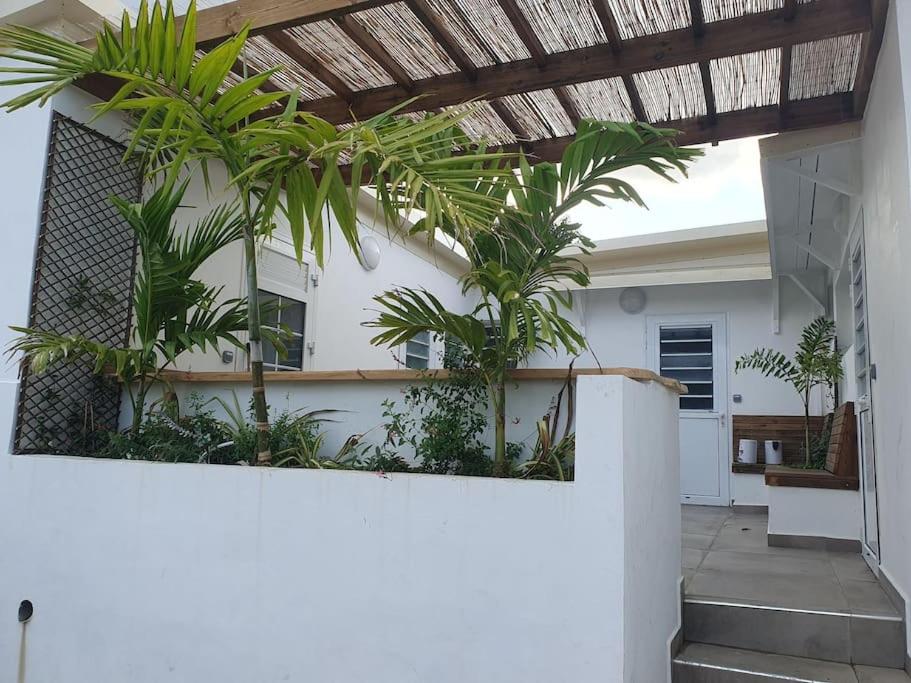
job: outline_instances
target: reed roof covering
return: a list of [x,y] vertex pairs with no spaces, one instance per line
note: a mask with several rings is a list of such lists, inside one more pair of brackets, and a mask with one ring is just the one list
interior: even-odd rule
[[477,139],[527,149],[542,158],[557,159],[580,118],[648,121],[682,130],[681,142],[698,143],[836,123],[862,117],[881,40],[888,0],[307,0],[235,0],[199,12],[200,49],[208,49],[249,21],[254,35],[245,54],[248,70],[282,66],[273,86],[300,88],[300,107],[340,125],[378,113],[406,101],[405,112],[437,110],[474,99],[483,104],[464,124],[467,133]]

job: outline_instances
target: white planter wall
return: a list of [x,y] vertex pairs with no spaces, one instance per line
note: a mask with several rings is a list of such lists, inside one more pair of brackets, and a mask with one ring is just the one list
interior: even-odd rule
[[[284,411],[304,411],[330,409],[345,411],[327,416],[333,421],[324,424],[326,454],[335,454],[352,434],[367,434],[363,443],[381,443],[386,436],[381,427],[385,420],[383,402],[388,399],[396,402],[396,410],[405,411],[404,390],[419,381],[398,382],[360,381],[309,381],[305,382],[267,382],[267,397],[273,418]],[[511,441],[524,443],[527,449],[533,447],[537,437],[536,422],[546,414],[563,384],[560,380],[534,380],[509,383],[507,391],[507,438]],[[207,398],[217,396],[232,404],[236,395],[243,411],[248,409],[251,393],[249,383],[236,382],[200,383],[177,383],[176,389],[183,408],[188,409],[190,393],[196,393]],[[124,426],[129,425],[131,409],[128,403],[123,400],[121,421]],[[489,422],[490,433],[483,435],[484,441],[493,447],[493,419],[491,414]],[[220,406],[213,403],[209,407],[213,409],[218,417],[226,417]],[[561,415],[565,416],[568,398],[564,397]]]
[[19,627],[14,617],[20,599],[31,599],[36,609],[28,628],[26,663],[28,683],[204,681],[431,682],[669,681],[668,644],[679,624],[680,530],[677,457],[677,397],[658,384],[642,384],[620,377],[584,377],[579,380],[577,481],[564,483],[355,472],[267,470],[233,466],[175,465],[43,456],[0,456],[0,625],[0,680],[15,680]]
[[806,536],[839,539],[859,540],[861,536],[862,513],[860,492],[856,491],[767,486],[769,511],[768,522],[768,534]]

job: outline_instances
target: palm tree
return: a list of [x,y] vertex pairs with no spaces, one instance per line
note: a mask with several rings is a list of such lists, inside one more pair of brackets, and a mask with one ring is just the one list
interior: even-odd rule
[[495,474],[506,475],[506,371],[540,348],[550,351],[564,350],[574,356],[587,346],[583,336],[562,313],[573,305],[566,284],[584,287],[590,282],[588,270],[576,255],[587,253],[594,244],[579,232],[580,226],[567,220],[567,211],[583,202],[600,204],[603,199],[617,199],[645,205],[633,187],[611,174],[621,169],[641,165],[670,180],[675,169],[685,174],[687,163],[702,153],[696,149],[675,147],[673,139],[677,132],[641,124],[582,121],[575,140],[566,148],[559,166],[545,162],[533,167],[521,156],[518,181],[509,187],[510,206],[490,228],[461,241],[471,265],[462,279],[463,293],[477,292],[481,299],[471,314],[459,315],[446,310],[437,298],[425,290],[400,289],[374,297],[382,309],[378,317],[366,325],[384,330],[371,340],[376,344],[399,345],[422,331],[459,341],[487,386],[495,417]]
[[111,200],[135,233],[140,256],[132,295],[134,323],[131,345],[124,347],[107,346],[83,335],[66,336],[51,330],[13,327],[20,335],[10,344],[10,352],[22,352],[36,375],[58,364],[92,358],[95,373],[112,372],[125,386],[133,408],[132,431],[136,432],[140,426],[149,389],[161,380],[161,371],[187,351],[204,350],[222,340],[243,348],[234,334],[247,326],[247,306],[237,299],[216,303],[222,288],[209,287],[194,277],[196,271],[212,255],[226,245],[243,237],[243,222],[236,207],[222,207],[209,214],[194,227],[179,234],[172,219],[187,187],[185,183],[174,189],[162,186],[142,204],[131,204],[115,197]]
[[[152,175],[161,175],[169,185],[182,173],[198,167],[208,180],[208,164],[223,163],[242,210],[248,308],[248,332],[255,418],[258,430],[257,463],[270,463],[268,412],[264,385],[256,255],[257,238],[270,232],[278,213],[287,217],[299,260],[305,248],[311,248],[322,266],[327,233],[322,210],[329,206],[349,247],[357,253],[356,198],[364,178],[377,188],[377,199],[392,229],[399,227],[402,216],[417,208],[424,210],[423,226],[430,242],[443,221],[462,235],[489,225],[500,210],[499,194],[478,192],[476,188],[499,182],[502,156],[473,148],[455,126],[467,112],[448,111],[414,122],[385,113],[341,132],[328,122],[298,109],[298,91],[261,91],[276,69],[250,75],[231,87],[221,86],[233,65],[242,59],[248,26],[200,58],[196,58],[196,7],[192,1],[180,28],[170,0],[165,6],[155,1],[151,10],[143,0],[134,21],[124,12],[119,32],[105,23],[92,49],[23,27],[0,27],[0,56],[23,63],[0,71],[19,75],[0,84],[33,84],[37,87],[2,104],[9,111],[34,103],[45,104],[54,94],[81,79],[98,75],[117,79],[123,84],[113,97],[97,106],[98,116],[114,111],[128,113],[134,125],[127,154],[142,152]],[[350,159],[352,183],[349,190],[340,168],[340,158]]]
[[816,386],[825,386],[831,391],[843,375],[841,355],[835,346],[836,328],[833,321],[821,316],[812,321],[803,329],[796,353],[791,360],[782,353],[770,348],[761,348],[738,358],[735,364],[736,373],[744,369],[756,369],[767,377],[773,377],[789,383],[797,392],[803,404],[805,421],[805,464],[808,468],[811,463],[810,422],[810,394]]

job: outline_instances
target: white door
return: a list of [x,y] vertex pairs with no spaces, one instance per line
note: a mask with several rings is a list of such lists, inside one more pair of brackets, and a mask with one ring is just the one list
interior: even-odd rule
[[853,305],[853,319],[855,335],[853,341],[856,395],[855,408],[860,459],[863,511],[863,555],[874,570],[878,567],[880,550],[879,545],[878,510],[876,487],[876,463],[873,432],[873,413],[871,383],[874,378],[874,366],[871,360],[867,319],[867,293],[863,233],[861,226],[856,244],[852,247],[851,264],[851,293]]
[[726,506],[730,504],[729,486],[730,472],[726,410],[726,388],[727,372],[725,319],[723,315],[680,315],[676,316],[648,316],[648,346],[652,369],[662,375],[677,379],[687,387],[688,393],[680,397],[680,433],[681,499],[683,503]]

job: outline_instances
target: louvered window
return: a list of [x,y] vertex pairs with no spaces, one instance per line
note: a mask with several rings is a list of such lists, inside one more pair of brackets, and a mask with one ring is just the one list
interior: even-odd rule
[[676,379],[686,386],[689,393],[680,397],[680,409],[685,410],[714,410],[713,328],[710,324],[696,326],[661,326],[659,342],[660,360],[660,375]]

